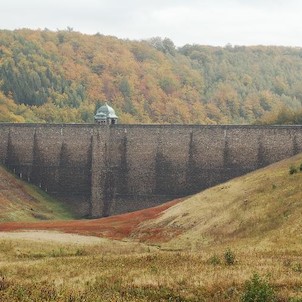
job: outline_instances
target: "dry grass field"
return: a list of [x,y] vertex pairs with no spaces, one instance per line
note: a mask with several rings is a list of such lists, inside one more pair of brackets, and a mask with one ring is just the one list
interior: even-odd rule
[[[217,301],[244,302],[251,301],[302,302],[302,173],[300,169],[302,154],[243,176],[162,208],[152,209],[153,214],[142,211],[134,214],[91,221],[94,226],[93,233],[89,227],[89,221],[82,222],[87,226],[86,232],[77,232],[83,235],[69,234],[77,226],[60,228],[60,222],[40,222],[36,224],[23,224],[27,230],[22,232],[22,224],[6,223],[0,223],[0,266],[0,301]],[[114,234],[119,234],[123,228],[129,230],[114,241]],[[297,173],[289,174],[290,166],[297,167]],[[105,224],[111,231],[101,231]]]
[[[246,280],[250,280],[254,273],[258,273],[274,292],[276,296],[276,300],[249,300],[253,301],[302,301],[302,260],[300,250],[276,250],[266,249],[258,250],[256,246],[247,246],[233,247],[221,246],[201,248],[197,251],[162,251],[158,247],[145,245],[140,243],[115,241],[102,239],[98,242],[91,242],[73,238],[76,243],[71,243],[65,233],[58,241],[47,235],[44,242],[40,235],[39,240],[14,238],[0,239],[0,301],[182,301],[244,301],[242,297],[246,291],[245,286]],[[234,264],[226,255],[231,252],[234,257]],[[256,285],[254,290],[260,290]]]

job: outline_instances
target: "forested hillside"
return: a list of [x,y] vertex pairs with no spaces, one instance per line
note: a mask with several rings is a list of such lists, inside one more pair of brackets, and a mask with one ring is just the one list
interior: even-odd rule
[[98,34],[88,36],[69,29],[55,32],[46,29],[34,31],[25,29],[12,31],[0,30],[0,122],[93,122],[93,116],[97,107],[106,101],[115,108],[121,123],[204,123],[208,124],[229,123],[277,122],[282,112],[300,112],[302,101],[302,49],[298,48],[257,46],[253,47],[236,46],[216,47],[192,45],[176,48],[170,39],[153,38],[147,41],[128,41]]

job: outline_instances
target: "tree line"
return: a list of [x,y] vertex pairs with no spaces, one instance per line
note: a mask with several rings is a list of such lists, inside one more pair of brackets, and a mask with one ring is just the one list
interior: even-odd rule
[[[132,41],[99,34],[87,35],[75,32],[71,29],[55,31],[23,29],[14,31],[0,30],[0,122],[93,122],[93,116],[98,106],[106,101],[114,107],[122,123],[190,123],[194,124],[293,123],[301,122],[296,116],[302,109],[302,49],[289,47],[263,46],[248,47],[227,45],[223,47],[216,47],[196,45],[187,45],[177,48],[170,39],[157,37],[144,41]],[[279,118],[285,114],[288,118]],[[295,118],[288,113],[292,112]]]

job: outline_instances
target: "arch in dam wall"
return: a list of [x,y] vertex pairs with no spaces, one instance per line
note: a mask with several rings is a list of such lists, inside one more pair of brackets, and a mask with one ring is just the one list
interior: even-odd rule
[[140,209],[159,204],[170,199],[195,193],[209,187],[291,156],[302,151],[302,126],[258,126],[236,125],[118,125],[102,126],[90,124],[15,124],[2,123],[0,127],[0,161],[21,178],[35,184],[67,204],[81,217],[100,217]]

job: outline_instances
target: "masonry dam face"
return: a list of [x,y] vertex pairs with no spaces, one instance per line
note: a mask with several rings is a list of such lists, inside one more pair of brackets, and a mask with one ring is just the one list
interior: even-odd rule
[[35,184],[70,206],[79,217],[101,217],[150,207],[171,199],[195,193],[209,187],[283,159],[302,152],[302,126],[226,126],[178,125],[118,125],[104,126],[85,124],[5,124],[0,124],[0,159],[3,164],[21,178]]

